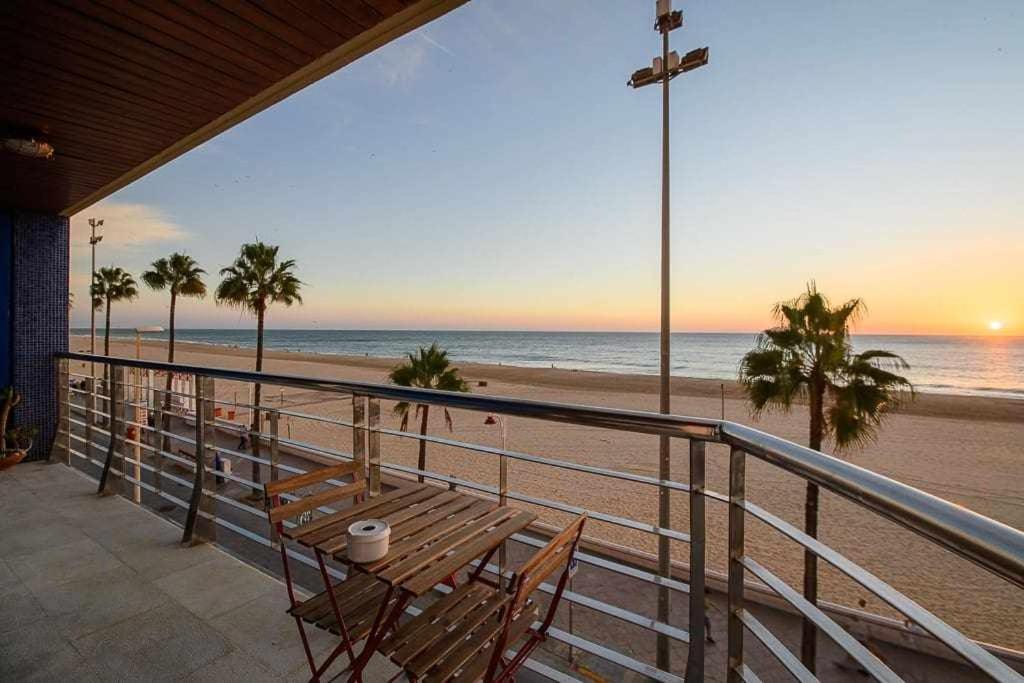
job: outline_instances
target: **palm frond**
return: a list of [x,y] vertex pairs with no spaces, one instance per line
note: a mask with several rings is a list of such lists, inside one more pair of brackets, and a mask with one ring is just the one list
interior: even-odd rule
[[118,267],[103,267],[98,270],[94,279],[93,292],[94,306],[98,297],[101,303],[105,300],[112,301],[123,301],[135,299],[138,295],[137,284],[131,274]]
[[756,348],[744,356],[740,366],[739,377],[756,414],[772,407],[788,408],[795,399],[807,397],[813,383],[823,382],[829,402],[825,409],[826,430],[841,449],[872,438],[886,411],[896,408],[906,396],[913,397],[913,387],[907,379],[896,373],[909,367],[899,355],[883,350],[872,350],[857,354],[852,351],[850,327],[867,311],[864,301],[855,297],[834,308],[812,280],[798,298],[775,305],[772,312],[779,325],[763,331],[757,338]]
[[300,290],[303,283],[293,273],[297,263],[291,259],[278,262],[279,247],[258,242],[243,244],[233,264],[220,270],[222,279],[215,292],[216,302],[256,313],[267,308],[272,303],[280,303],[289,306],[302,302]]
[[[436,342],[429,347],[421,347],[415,352],[407,354],[407,360],[390,371],[388,377],[393,384],[403,386],[446,391],[469,392],[469,386],[460,375],[459,369],[451,365],[446,351],[439,348]],[[395,413],[403,416],[403,431],[408,418],[409,405],[400,403],[395,406]],[[452,417],[445,408],[444,419],[450,431],[453,427]],[[417,403],[416,410],[417,416],[422,406]],[[405,406],[399,411],[401,405]]]

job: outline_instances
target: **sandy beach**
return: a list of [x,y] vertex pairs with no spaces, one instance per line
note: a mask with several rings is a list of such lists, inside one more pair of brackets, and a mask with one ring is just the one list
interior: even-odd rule
[[[889,418],[875,443],[841,455],[852,462],[954,502],[1019,529],[1024,526],[1024,401],[929,394],[920,394],[915,402]],[[1010,585],[922,539],[831,494],[822,493],[821,539],[972,637],[1019,650],[1024,648],[1024,605]],[[657,377],[471,364],[459,365],[474,393],[644,410],[657,409]],[[656,437],[512,418],[508,425],[510,449],[634,473],[655,474],[657,465]],[[656,520],[656,496],[653,488],[516,461],[510,465],[512,490],[523,494],[557,500],[647,522]],[[383,383],[396,360],[269,351],[264,362],[266,372]],[[799,527],[802,523],[803,482],[751,457],[746,478],[749,498]],[[747,553],[798,587],[802,557],[797,547],[761,525],[749,521]],[[805,409],[753,419],[737,385],[725,383],[725,417],[806,444],[807,418]],[[491,456],[430,444],[427,469],[483,483],[496,484],[497,460]],[[350,419],[351,403],[343,398],[264,385],[264,404],[307,413]],[[718,418],[722,409],[719,380],[673,379],[673,413]],[[182,363],[239,369],[253,369],[253,350],[178,343],[177,358]],[[310,420],[289,419],[282,427],[297,439],[346,451],[352,447],[350,430]],[[822,598],[851,606],[864,597],[871,612],[894,614],[853,582],[824,565]],[[708,563],[711,570],[726,570],[726,517],[723,505],[708,501]],[[500,445],[497,427],[483,425],[483,414],[455,410],[453,438],[479,444]],[[587,535],[649,552],[655,549],[654,537],[608,524],[592,523]],[[384,462],[414,465],[416,442],[410,439],[383,437],[381,447]],[[707,452],[708,488],[727,491],[727,449],[713,445]],[[687,498],[680,494],[673,499],[673,527],[688,527]],[[245,401],[246,389],[229,382],[217,383],[218,398]],[[672,477],[685,482],[688,478],[685,443],[673,448],[678,465]],[[163,342],[146,342],[142,357],[164,361],[167,349]],[[135,357],[134,342],[112,341],[111,355]],[[436,435],[446,431],[440,411],[432,411],[430,430]],[[384,425],[397,429],[398,421],[387,404],[382,407]],[[567,516],[542,510],[543,520],[563,524]],[[71,337],[71,350],[87,350],[87,338]],[[674,558],[686,561],[688,546],[675,544]]]

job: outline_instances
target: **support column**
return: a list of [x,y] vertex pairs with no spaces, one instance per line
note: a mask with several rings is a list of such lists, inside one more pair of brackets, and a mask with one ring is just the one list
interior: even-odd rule
[[57,369],[53,354],[68,350],[68,330],[69,222],[67,217],[0,209],[0,386],[12,385],[24,397],[9,426],[32,426],[40,430],[27,460],[40,460],[48,458],[57,432],[59,415],[58,397],[53,389],[57,381]]

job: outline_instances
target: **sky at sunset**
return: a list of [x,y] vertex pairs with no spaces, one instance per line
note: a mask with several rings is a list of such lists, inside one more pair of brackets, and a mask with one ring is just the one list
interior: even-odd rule
[[[660,93],[655,87],[633,92],[624,83],[659,50],[651,0],[474,0],[443,18],[363,58],[142,179],[72,219],[72,292],[84,304],[89,276],[88,216],[106,220],[97,264],[122,266],[137,275],[155,258],[184,249],[209,271],[210,288],[244,241],[263,239],[298,261],[306,305],[269,312],[269,327],[456,329],[657,330],[660,203]],[[869,304],[862,332],[984,334],[999,320],[1002,334],[1024,335],[1024,6],[1017,2],[751,2],[674,0],[687,22],[671,39],[679,52],[710,45],[711,63],[672,82],[673,328],[677,331],[749,331],[769,325],[772,302],[798,295],[809,278],[836,301],[859,295]],[[252,320],[210,299],[178,305],[179,327],[249,327]],[[146,291],[136,303],[114,307],[114,326],[165,323],[167,296]],[[88,326],[88,306],[78,305],[71,324]]]

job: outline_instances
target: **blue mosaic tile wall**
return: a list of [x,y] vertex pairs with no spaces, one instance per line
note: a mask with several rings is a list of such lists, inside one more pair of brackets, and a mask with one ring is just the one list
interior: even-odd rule
[[65,217],[14,211],[12,215],[13,236],[10,320],[10,343],[12,354],[12,381],[24,399],[14,415],[14,425],[34,425],[40,430],[29,459],[43,459],[47,457],[54,438],[57,424],[56,369],[53,353],[68,350],[68,327],[69,323],[68,294],[70,256],[69,249],[69,220]]

